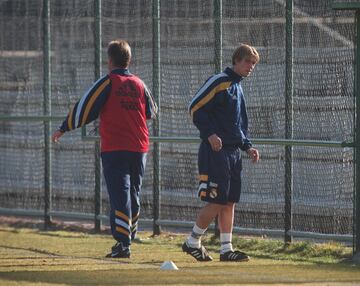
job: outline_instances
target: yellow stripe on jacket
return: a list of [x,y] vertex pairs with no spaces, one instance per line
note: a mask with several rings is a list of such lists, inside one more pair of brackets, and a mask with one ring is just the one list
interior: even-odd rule
[[74,109],[76,107],[73,107],[70,112],[70,113],[68,117],[68,126],[69,130],[70,130],[74,129],[72,127],[72,120]]
[[99,87],[91,97],[88,103],[87,104],[80,126],[83,126],[85,123],[89,113],[95,101],[101,93],[106,87],[110,82],[110,79],[108,79],[102,83]]
[[225,82],[221,83],[213,88],[209,93],[205,96],[197,103],[191,108],[191,116],[192,116],[194,115],[192,114],[205,105],[218,93],[225,90],[230,87],[231,83],[231,81],[227,82]]

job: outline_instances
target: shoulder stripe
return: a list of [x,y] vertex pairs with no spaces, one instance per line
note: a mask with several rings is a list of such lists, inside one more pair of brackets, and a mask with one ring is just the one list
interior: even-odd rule
[[227,81],[219,84],[214,88],[204,97],[198,102],[193,106],[192,106],[190,110],[191,115],[192,117],[194,112],[195,112],[202,107],[207,103],[218,93],[229,88],[232,82],[231,81]]
[[91,97],[87,105],[85,110],[84,115],[82,118],[81,126],[83,126],[85,123],[89,113],[95,101],[101,93],[106,87],[110,82],[110,79],[106,79],[108,80],[104,81]]
[[74,124],[75,120],[74,118],[75,114],[74,113],[77,109],[79,102],[77,102],[71,110],[68,116],[67,121],[67,125],[69,130],[72,130],[76,128],[76,126]]
[[71,110],[67,120],[68,122],[67,121],[68,128],[69,130],[73,130],[74,129],[72,125],[72,120],[73,114],[75,107],[75,105]]
[[[96,81],[80,100],[78,107],[76,111],[75,122],[74,128],[80,127],[79,126],[79,124],[81,112],[86,101],[91,99],[92,94],[92,90],[93,92],[95,88],[96,90],[105,80],[109,79],[109,76],[107,74]],[[82,121],[84,121],[83,119]]]
[[191,106],[191,105],[195,103],[195,101],[201,97],[209,87],[217,81],[217,80],[222,79],[228,78],[228,76],[227,74],[222,72],[222,73],[215,75],[208,80],[200,89],[195,95],[193,99],[191,101],[189,105],[189,110]]

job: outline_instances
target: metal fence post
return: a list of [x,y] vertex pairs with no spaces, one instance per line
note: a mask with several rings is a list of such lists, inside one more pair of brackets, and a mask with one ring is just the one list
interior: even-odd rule
[[355,173],[355,185],[354,189],[355,201],[355,246],[354,253],[357,257],[357,260],[360,260],[360,175],[360,113],[360,68],[359,64],[360,54],[360,9],[356,9],[356,46],[355,59],[356,63],[355,68],[355,90],[354,94],[356,98],[356,112],[355,116],[356,120],[355,137],[355,145],[356,143],[355,152],[355,167],[354,165]]
[[[94,227],[96,232],[99,232],[101,229],[101,221],[98,217],[101,213],[102,206],[101,183],[101,171],[100,148],[100,142],[96,140],[95,145],[95,180],[94,203]],[[94,31],[95,53],[95,61],[94,76],[96,81],[101,75],[102,69],[102,43],[101,39],[102,35],[101,26],[101,10],[102,0],[95,0],[94,7]]]
[[222,22],[222,0],[214,0],[214,9],[213,13],[214,21],[214,42],[215,40],[214,48],[215,48],[214,52],[215,73],[218,73],[222,71],[222,66],[223,48],[222,50],[223,43]]
[[[223,44],[222,23],[222,0],[214,0],[214,9],[213,13],[214,23],[214,55],[215,73],[220,73],[222,70]],[[214,229],[216,237],[220,237],[220,232],[218,224],[218,216],[216,216],[215,221],[215,229]]]
[[354,119],[354,140],[355,144],[354,149],[354,188],[353,195],[354,199],[353,216],[354,223],[353,240],[353,251],[354,253],[353,260],[360,263],[360,175],[359,177],[360,171],[360,62],[359,64],[360,56],[360,3],[353,1],[355,2],[343,3],[333,3],[333,9],[340,10],[355,10],[355,29],[356,41],[355,45],[354,86],[354,104],[355,108]]
[[[42,17],[43,29],[43,87],[44,109],[44,115],[52,116],[51,115],[51,56],[50,13],[50,0],[43,0],[43,13]],[[51,184],[52,186],[51,157],[51,121],[45,121],[44,124],[44,151],[45,159],[44,182],[44,228],[48,229],[51,224],[51,215],[50,215],[52,200],[52,191]]]
[[[160,40],[160,0],[153,0],[153,42],[153,89],[154,97],[158,105],[159,111],[158,115],[156,119],[153,123],[153,132],[154,136],[161,136],[161,92],[160,69],[160,49],[161,45]],[[159,142],[154,142],[153,149],[153,234],[157,235],[161,233],[160,226],[156,223],[160,218],[160,205],[161,193],[160,195],[161,187],[161,165],[160,158],[161,150]]]
[[[293,0],[286,0],[286,59],[285,74],[286,78],[285,85],[285,139],[292,139],[293,135]],[[285,233],[284,237],[285,243],[292,243],[292,236],[288,232],[292,230],[293,219],[292,214],[292,204],[293,182],[293,153],[292,146],[285,146],[285,188],[284,227]]]

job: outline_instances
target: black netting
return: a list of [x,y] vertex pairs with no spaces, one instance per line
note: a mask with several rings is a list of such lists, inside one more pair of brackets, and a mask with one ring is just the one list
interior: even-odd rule
[[[293,53],[294,115],[294,139],[351,141],[353,136],[354,86],[354,12],[333,11],[330,1],[294,0],[294,49]],[[222,26],[223,32],[223,68],[230,65],[232,52],[241,43],[250,43],[258,49],[262,59],[251,76],[242,82],[247,102],[251,138],[285,138],[285,49],[286,29],[284,0],[223,0]],[[205,0],[167,1],[160,2],[161,109],[160,122],[162,136],[197,137],[198,132],[192,123],[187,110],[189,102],[204,81],[215,72],[215,48],[218,44],[214,29],[214,2]],[[353,150],[345,148],[293,147],[293,214],[294,230],[342,234],[352,234],[353,166]],[[42,20],[43,0],[0,0],[0,115],[42,115],[44,102],[42,89],[43,83]],[[65,115],[95,79],[94,0],[55,0],[51,2],[51,35],[52,115]],[[44,167],[44,131],[42,122],[4,122],[0,123],[0,207],[43,209]],[[285,152],[282,146],[260,145],[261,163],[252,165],[245,154],[241,201],[236,208],[235,226],[271,229],[284,229]],[[60,145],[52,147],[53,210],[90,213],[94,212],[94,173],[95,167],[94,142],[83,142],[80,130],[65,135]],[[107,73],[106,48],[108,41],[117,38],[127,39],[132,47],[133,61],[130,70],[141,77],[149,87],[153,90],[153,25],[151,0],[102,1],[102,74]],[[191,221],[195,219],[201,204],[197,197],[197,143],[161,143],[161,219]],[[153,202],[153,146],[150,147],[142,195],[143,218],[152,218]],[[103,181],[103,214],[108,214],[108,199],[105,185]],[[95,125],[90,125],[86,131],[93,132]],[[61,123],[55,122],[51,125],[53,130]]]

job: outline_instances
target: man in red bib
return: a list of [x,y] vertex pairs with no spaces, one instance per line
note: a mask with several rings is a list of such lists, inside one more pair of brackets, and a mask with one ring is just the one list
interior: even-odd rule
[[108,61],[109,73],[97,80],[85,94],[74,106],[58,130],[53,134],[52,139],[55,143],[66,132],[80,127],[93,121],[99,117],[100,121],[101,155],[104,175],[110,200],[110,220],[112,235],[117,242],[106,257],[119,258],[129,258],[131,240],[135,238],[140,210],[139,194],[143,177],[149,143],[149,135],[146,120],[154,117],[157,112],[157,107],[149,90],[140,78],[130,73],[128,69],[131,59],[131,48],[125,40],[117,40],[109,43],[108,48]]

